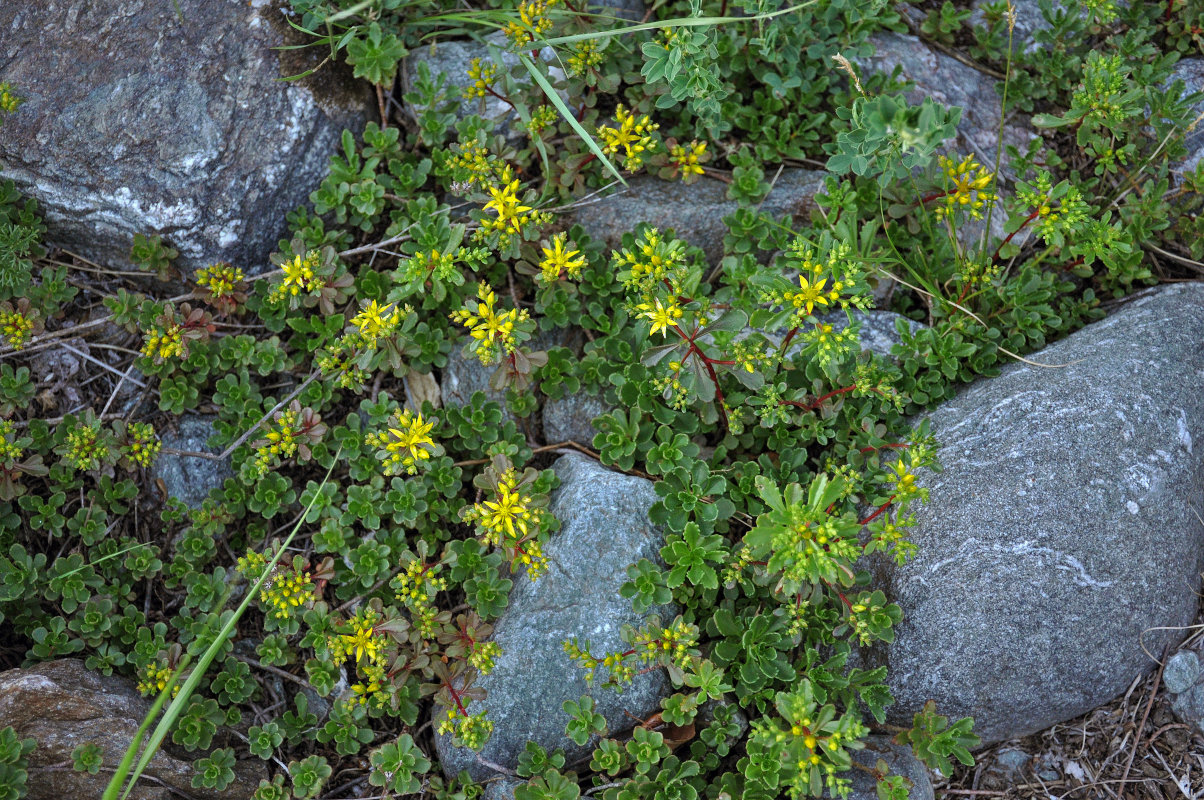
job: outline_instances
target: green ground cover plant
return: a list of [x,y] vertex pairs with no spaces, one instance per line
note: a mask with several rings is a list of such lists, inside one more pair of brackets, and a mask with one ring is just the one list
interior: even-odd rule
[[[621,593],[640,611],[673,599],[683,612],[628,632],[629,649],[602,653],[580,638],[563,644],[599,693],[623,687],[639,669],[666,669],[674,687],[660,720],[696,736],[671,744],[654,724],[609,732],[590,695],[563,706],[566,735],[596,745],[587,768],[569,771],[563,754],[530,744],[518,767],[518,800],[843,796],[867,734],[888,731],[946,775],[977,743],[970,720],[950,721],[930,706],[905,731],[886,725],[886,671],[850,666],[851,650],[891,639],[902,612],[870,578],[865,559],[909,559],[919,471],[938,468],[939,444],[912,416],[980,377],[1101,315],[1100,302],[1156,282],[1152,252],[1199,258],[1198,170],[1170,183],[1196,115],[1170,68],[1199,45],[1193,10],[1092,0],[1063,12],[1046,3],[1035,49],[1017,48],[1007,3],[992,3],[976,28],[962,4],[923,3],[925,36],[964,49],[1000,75],[1000,106],[1031,115],[1041,133],[1025,151],[1000,146],[995,160],[945,150],[961,113],[930,101],[909,103],[897,78],[859,72],[872,33],[908,29],[894,4],[821,0],[784,7],[759,0],[655,2],[640,22],[571,0],[505,0],[469,10],[449,2],[293,0],[295,24],[387,98],[400,85],[404,59],[437,39],[501,31],[519,63],[474,59],[463,93],[422,65],[402,99],[413,110],[347,133],[310,205],[288,215],[290,233],[268,263],[249,271],[222,262],[186,274],[170,241],[139,235],[130,258],[146,276],[80,285],[68,264],[47,255],[37,205],[0,182],[0,625],[14,666],[72,655],[101,673],[130,675],[156,703],[146,748],[110,765],[88,747],[73,754],[74,769],[114,772],[108,797],[122,798],[157,746],[168,743],[195,760],[194,786],[220,790],[233,780],[237,752],[261,758],[273,769],[256,798],[321,797],[359,779],[392,795],[476,798],[480,785],[440,776],[430,743],[432,729],[478,750],[492,733],[489,698],[474,683],[500,656],[489,636],[517,583],[539,580],[558,522],[548,510],[554,449],[575,446],[611,467],[656,481],[651,519],[668,534],[658,562],[632,563]],[[668,230],[640,224],[609,252],[561,213],[575,200],[641,173],[672,181],[722,180],[736,202],[718,263]],[[109,401],[53,419],[37,414],[29,359],[60,342],[60,323],[101,301],[106,322],[138,335],[145,390],[127,412]],[[401,387],[444,369],[454,348],[490,367],[505,406],[479,392],[462,408],[413,401]],[[156,495],[146,471],[157,457],[215,458],[228,456],[235,474],[196,508]],[[596,417],[590,442],[544,442],[534,415],[541,401],[586,391],[617,410]],[[760,210],[780,167],[803,165],[830,171],[810,220],[784,220]],[[860,349],[858,315],[893,280],[892,308],[927,327],[901,326],[892,359]],[[210,454],[171,454],[158,438],[174,417],[199,410],[216,415]],[[0,797],[23,797],[30,744],[0,730]],[[489,98],[513,110],[508,129],[455,107]],[[883,800],[906,798],[907,780],[874,766]],[[289,674],[288,695],[264,711],[270,677]],[[534,346],[579,329],[584,348]],[[0,125],[21,87],[0,86]],[[308,695],[330,700],[320,719]]]

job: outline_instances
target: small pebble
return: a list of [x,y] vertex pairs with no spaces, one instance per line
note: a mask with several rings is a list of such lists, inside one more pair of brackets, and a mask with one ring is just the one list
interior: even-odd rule
[[1195,684],[1201,673],[1201,666],[1196,653],[1190,650],[1181,650],[1169,659],[1165,667],[1163,675],[1163,682],[1167,690],[1174,694],[1179,694],[1185,691]]

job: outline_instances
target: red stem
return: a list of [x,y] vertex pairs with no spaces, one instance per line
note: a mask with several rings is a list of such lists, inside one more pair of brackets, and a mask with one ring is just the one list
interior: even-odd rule
[[997,261],[1002,247],[1007,244],[1021,231],[1031,222],[1039,216],[1040,210],[1031,213],[1016,230],[1009,234],[998,246],[992,257],[992,262]]
[[447,688],[459,712],[465,717],[469,716],[461,701],[459,696],[450,682],[445,682],[444,684]]
[[860,521],[858,524],[863,526],[871,522],[887,510],[894,501],[895,498],[893,494],[886,502],[878,508],[875,512],[865,519]]
[[906,448],[912,446],[908,443],[888,443],[877,447],[865,447],[860,449],[859,452],[864,453],[877,451],[881,449],[900,448]]

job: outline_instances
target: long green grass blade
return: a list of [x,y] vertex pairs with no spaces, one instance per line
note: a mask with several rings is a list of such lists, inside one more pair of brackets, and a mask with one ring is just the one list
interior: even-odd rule
[[625,187],[627,183],[614,165],[602,151],[596,140],[586,131],[546,79],[539,71],[526,54],[519,54],[520,61],[551,102],[562,116],[582,139],[593,154]]
[[572,43],[592,39],[597,39],[649,30],[657,30],[680,27],[695,27],[764,20],[791,13],[815,4],[817,0],[806,1],[777,11],[744,17],[686,17],[642,23],[605,30],[562,36],[533,42],[532,47]]
[[[147,715],[141,723],[122,760],[119,764],[103,795],[101,800],[117,800],[117,793],[123,785],[144,738],[151,724],[158,715],[164,704],[174,688],[181,670],[177,668],[169,678],[164,688],[159,694]],[[181,661],[181,667],[186,666],[187,655]]]
[[[167,708],[151,735],[150,741],[139,759],[120,800],[126,800],[152,758],[183,711],[224,642],[232,635],[236,625],[296,535],[329,478],[338,457],[337,453],[335,458],[309,504],[258,579],[248,590],[242,602],[224,625],[213,642],[201,656],[180,691]],[[115,773],[104,795],[104,800],[116,800],[116,792],[122,784]],[[157,714],[163,696],[144,722],[144,728]]]

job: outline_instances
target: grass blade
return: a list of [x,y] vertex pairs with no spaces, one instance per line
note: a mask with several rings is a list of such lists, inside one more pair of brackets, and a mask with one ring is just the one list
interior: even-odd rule
[[[337,453],[335,458],[309,504],[258,579],[248,590],[242,602],[224,625],[213,642],[202,655],[178,694],[169,705],[151,735],[151,739],[139,759],[120,800],[126,800],[166,736],[181,714],[222,645],[232,634],[238,622],[295,537],[328,480],[338,457]],[[118,772],[111,779],[102,800],[115,800],[125,774]],[[162,694],[139,729],[139,742],[145,730],[158,713],[164,698]],[[125,759],[131,759],[134,753],[128,750]],[[136,741],[130,747],[135,753]],[[183,669],[177,669],[174,673],[179,674]]]
[[539,71],[526,54],[518,54],[520,61],[561,115],[577,133],[582,139],[593,154],[623,185],[628,185],[618,170],[602,151],[596,140],[586,131],[543,75]]

